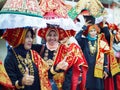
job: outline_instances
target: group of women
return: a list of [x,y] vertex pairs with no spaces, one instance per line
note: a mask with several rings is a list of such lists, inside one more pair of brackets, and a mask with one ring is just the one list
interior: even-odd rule
[[[117,74],[117,72],[109,71],[109,63],[110,63],[107,56],[110,55],[111,50],[110,45],[110,34],[108,30],[107,24],[103,23],[103,27],[99,27],[99,26],[95,24],[91,24],[87,26],[85,30],[80,30],[75,37],[78,43],[78,45],[74,43],[68,43],[67,41],[70,37],[75,35],[75,31],[71,30],[64,30],[57,25],[48,24],[47,28],[41,29],[39,30],[37,35],[44,39],[45,40],[45,44],[33,44],[33,40],[35,36],[35,34],[31,27],[21,28],[17,28],[13,30],[11,29],[7,29],[4,33],[2,37],[4,39],[12,46],[10,50],[8,52],[4,62],[5,68],[8,75],[13,85],[12,89],[27,90],[81,90],[105,90],[104,81],[110,74]],[[115,89],[118,90],[120,89]]]
[[30,28],[17,28],[11,31],[11,29],[7,29],[3,35],[2,38],[6,40],[12,47],[8,52],[4,62],[5,68],[7,72],[7,73],[10,78],[15,89],[26,90],[34,90],[32,89],[41,90],[75,90],[80,88],[79,82],[81,82],[82,72],[82,68],[86,67],[86,62],[82,52],[78,45],[74,44],[75,43],[68,45],[68,46],[64,44],[59,42],[61,40],[66,37],[66,38],[71,36],[75,34],[75,31],[71,30],[64,31],[64,30],[57,26],[53,25],[48,25],[48,27],[47,28],[43,30],[39,30],[38,35],[38,36],[42,37],[46,41],[45,45],[32,45],[33,40],[34,36],[34,31]]

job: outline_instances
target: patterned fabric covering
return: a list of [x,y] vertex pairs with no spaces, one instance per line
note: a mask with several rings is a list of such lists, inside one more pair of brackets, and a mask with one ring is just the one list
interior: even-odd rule
[[73,7],[70,5],[64,4],[66,3],[62,0],[40,0],[40,5],[39,3],[40,7],[40,8],[42,12],[43,17],[47,12],[54,12],[54,14],[55,14],[59,17],[65,18],[68,17],[68,13],[67,15],[68,10],[69,10]]
[[[78,82],[78,78],[80,74],[80,70],[79,66],[81,65],[85,65],[86,63],[85,64],[85,59],[83,55],[78,46],[73,43],[73,45],[72,43],[68,49],[65,45],[61,44],[58,49],[57,54],[55,58],[54,65],[56,65],[65,58],[66,58],[66,63],[67,61],[69,65],[68,69],[71,68],[72,65],[74,69],[75,70],[72,76],[72,83],[71,90],[75,90],[76,87]],[[39,71],[39,75],[41,78],[40,83],[41,81],[41,90],[52,90],[49,79],[48,78],[48,72],[49,68],[48,64],[39,57],[35,57],[35,56],[35,52],[33,50],[33,55],[35,63],[37,66]],[[63,90],[62,88],[62,84],[64,81],[65,73],[62,72],[58,73],[56,72],[53,78],[54,78],[55,81],[57,85],[58,89],[59,90]],[[67,53],[68,52],[70,53]]]
[[[15,47],[23,43],[23,40],[24,40],[25,36],[28,29],[24,29],[24,28],[17,28],[13,30],[13,29],[7,29],[5,32],[2,37],[3,39],[5,39],[11,46]],[[15,39],[13,40],[13,39]],[[12,31],[11,31],[12,30]]]
[[71,6],[71,5],[64,4],[66,3],[62,0],[40,0],[39,6],[41,10],[43,17],[45,18],[45,22],[49,24],[52,24],[59,25],[62,29],[67,30],[74,29],[72,30],[77,30],[77,28],[72,19],[70,17],[69,19],[68,12],[72,7]]
[[[13,28],[24,27],[28,26],[37,27],[42,28],[40,27],[45,27],[46,25],[42,18],[41,13],[38,2],[37,0],[7,0],[5,4],[1,10],[0,13],[1,20],[0,23],[1,23],[0,25],[0,29]],[[41,24],[42,21],[42,26]]]
[[79,1],[76,6],[71,9],[68,13],[69,16],[73,19],[75,19],[80,12],[84,9],[87,9],[90,13],[92,15],[95,17],[99,17],[99,16],[103,15],[104,8],[100,1],[98,0],[79,0]]
[[67,37],[74,36],[76,32],[73,30],[64,30],[58,27],[58,26],[53,25],[49,26],[48,24],[48,27],[43,29],[40,29],[38,32],[38,36],[43,37],[41,38],[46,39],[47,34],[51,31],[53,30],[58,33],[59,39],[60,40],[61,40]]
[[0,62],[0,84],[8,88],[13,88],[12,83],[6,72],[6,71],[3,65],[2,64],[1,60]]
[[24,0],[7,0],[0,13],[6,13],[10,12],[8,13],[19,14],[26,14],[24,15],[28,14],[26,15],[30,14],[28,15],[34,15],[42,17],[41,16],[41,15],[37,0],[26,0],[28,1]]

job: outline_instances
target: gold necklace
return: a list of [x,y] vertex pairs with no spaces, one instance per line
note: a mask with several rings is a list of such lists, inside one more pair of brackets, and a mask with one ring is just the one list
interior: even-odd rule
[[49,50],[47,49],[46,48],[45,53],[43,58],[45,62],[46,61],[49,66],[49,67],[53,67],[52,66],[54,62],[55,57],[57,52],[57,50],[54,50],[52,59],[50,59],[48,58],[49,54]]
[[91,41],[88,42],[89,46],[91,55],[95,55],[94,54],[96,51],[97,46],[97,42],[95,41],[94,45],[91,44]]
[[34,71],[32,61],[32,59],[30,59],[30,54],[28,53],[26,54],[26,58],[24,58],[20,55],[17,55],[15,51],[12,49],[17,59],[18,63],[18,67],[21,73],[24,74],[25,74],[26,70],[26,66],[29,70],[29,74],[34,76]]

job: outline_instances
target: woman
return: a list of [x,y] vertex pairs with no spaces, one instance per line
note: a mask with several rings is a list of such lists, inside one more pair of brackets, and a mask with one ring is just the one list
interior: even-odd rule
[[6,57],[4,62],[5,68],[11,80],[13,85],[14,85],[16,89],[25,90],[40,90],[40,84],[38,70],[34,62],[34,59],[37,57],[39,57],[38,54],[37,54],[33,51],[31,49],[32,44],[33,40],[34,34],[33,30],[30,28],[17,28],[13,30],[12,29],[8,30],[3,34],[2,38],[6,40],[9,44],[10,45],[12,46],[11,50],[9,51]]
[[[104,79],[106,79],[108,75],[107,63],[107,59],[106,54],[109,50],[109,48],[108,44],[104,41],[102,39],[104,38],[102,33],[101,35],[96,34],[100,32],[100,28],[96,25],[89,25],[88,27],[87,25],[87,30],[83,31],[81,31],[76,35],[76,39],[81,47],[81,48],[86,59],[88,64],[88,69],[86,79],[86,89],[89,90],[104,90],[104,82],[103,84]],[[83,32],[86,37],[82,37]]]
[[[46,80],[50,81],[50,86],[52,87],[49,87],[49,85],[44,84],[43,88],[45,88],[42,90],[76,90],[79,79],[81,72],[81,68],[80,68],[83,64],[84,63],[84,59],[81,53],[80,51],[79,53],[79,49],[76,45],[74,48],[67,48],[66,45],[59,43],[59,41],[66,37],[70,36],[75,34],[75,32],[71,30],[72,31],[65,31],[59,27],[54,25],[50,25],[46,28],[41,30],[39,30],[38,35],[44,39],[45,39],[46,43],[45,45],[34,45],[33,48],[34,49],[38,52],[46,63],[46,68],[50,69],[48,71],[49,73],[46,78],[48,79]],[[42,86],[44,82],[45,83],[44,81],[42,84]],[[45,76],[44,74],[43,78]],[[48,76],[50,78],[47,78]],[[66,83],[67,80],[67,85]],[[74,53],[75,52],[77,53]]]

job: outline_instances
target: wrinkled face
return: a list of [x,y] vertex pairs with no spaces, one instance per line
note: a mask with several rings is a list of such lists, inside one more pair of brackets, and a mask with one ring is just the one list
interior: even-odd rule
[[32,35],[30,31],[28,31],[25,37],[24,48],[27,50],[31,49],[31,48],[33,41]]
[[48,44],[54,46],[52,45],[56,45],[54,44],[58,42],[58,38],[59,38],[57,34],[54,30],[52,30],[47,34],[46,38],[46,42],[47,40]]
[[94,29],[93,29],[89,31],[90,36],[94,38],[97,34],[97,31]]

